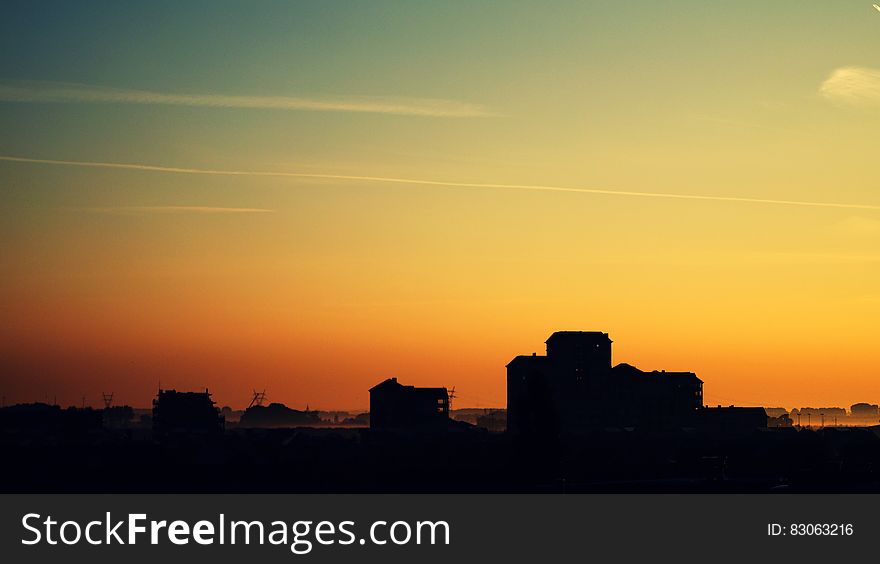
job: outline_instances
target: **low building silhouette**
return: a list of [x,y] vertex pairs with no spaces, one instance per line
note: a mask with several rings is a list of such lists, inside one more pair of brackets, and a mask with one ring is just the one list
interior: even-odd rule
[[767,427],[774,428],[790,428],[794,426],[793,420],[787,412],[779,415],[773,415],[767,408],[763,408],[768,418],[767,423]]
[[224,420],[206,388],[205,392],[179,392],[175,390],[165,390],[159,389],[157,397],[153,400],[152,421],[154,434],[162,436],[174,433],[197,433],[210,434],[221,433],[224,429]]
[[446,388],[420,388],[413,386],[400,384],[396,378],[388,378],[370,389],[370,427],[375,429],[404,428],[423,428],[444,426],[449,423],[449,395]]
[[478,427],[483,428],[493,433],[503,433],[506,429],[506,410],[502,409],[497,410],[487,410],[476,418],[475,425]]
[[[718,406],[714,408],[706,408],[699,410],[697,418],[697,426],[702,430],[714,435],[725,436],[746,434],[750,433],[756,429],[768,427],[768,417],[766,411],[761,407]],[[790,427],[792,420],[788,419],[788,425],[774,425],[782,427],[786,426]]]
[[702,408],[702,382],[694,373],[657,371],[646,372],[627,364],[612,365],[611,340],[606,332],[561,331],[553,333],[546,342],[547,355],[516,356],[507,366],[508,407],[507,430],[516,435],[553,435],[599,429],[607,427],[674,428],[694,424],[696,412]]
[[880,417],[880,408],[877,404],[857,403],[850,406],[850,412],[853,418],[877,421]]
[[352,417],[347,417],[341,421],[341,426],[364,427],[370,427],[370,412],[365,412],[356,415]]
[[846,408],[836,407],[802,407],[792,409],[791,414],[794,415],[800,414],[801,417],[807,417],[808,415],[815,420],[814,423],[818,424],[820,418],[824,416],[826,418],[837,417],[842,418],[847,416]]

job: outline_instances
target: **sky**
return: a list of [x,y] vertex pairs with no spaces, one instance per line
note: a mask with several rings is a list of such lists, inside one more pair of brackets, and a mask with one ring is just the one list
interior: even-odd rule
[[704,382],[706,404],[823,406],[880,401],[880,351],[876,336],[880,309],[880,151],[880,14],[867,1],[648,2],[88,2],[4,2],[0,39],[0,387],[4,403],[34,401],[100,405],[102,392],[114,392],[114,402],[147,407],[157,388],[210,389],[219,404],[244,407],[255,388],[294,408],[365,409],[369,387],[392,375],[407,384],[456,387],[455,408],[504,406],[506,364],[517,354],[543,353],[545,340],[554,330],[602,330],[614,339],[614,360],[652,369],[695,371]]

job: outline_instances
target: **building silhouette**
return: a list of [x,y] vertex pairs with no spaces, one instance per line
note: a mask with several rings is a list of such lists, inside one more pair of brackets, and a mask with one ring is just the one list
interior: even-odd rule
[[413,386],[400,384],[396,378],[388,378],[370,389],[370,427],[375,429],[406,428],[425,428],[445,426],[449,423],[449,395],[446,388],[420,388]]
[[174,433],[195,433],[210,434],[221,433],[224,429],[224,420],[206,388],[205,392],[179,392],[175,390],[164,390],[160,389],[157,396],[153,401],[152,419],[153,433],[159,436],[163,436]]
[[494,433],[500,433],[506,431],[506,410],[486,410],[485,413],[476,417],[475,425]]
[[600,429],[608,427],[674,428],[693,423],[697,412],[702,406],[702,382],[694,373],[657,371],[646,372],[627,364],[612,365],[611,340],[606,332],[561,331],[553,333],[546,342],[546,355],[517,356],[507,366],[507,429],[511,434],[545,436]]
[[[718,406],[713,408],[702,408],[697,413],[696,424],[701,430],[714,436],[725,437],[748,434],[756,429],[769,427],[769,418],[763,407]],[[790,417],[787,422],[780,420],[774,421],[774,427],[790,427]]]
[[790,415],[786,412],[776,415],[771,415],[769,410],[765,409],[765,413],[768,418],[767,423],[767,427],[776,428],[790,428],[794,426],[794,423]]
[[880,407],[876,404],[870,404],[862,402],[851,405],[850,410],[852,417],[860,419],[872,420],[876,422],[880,417]]

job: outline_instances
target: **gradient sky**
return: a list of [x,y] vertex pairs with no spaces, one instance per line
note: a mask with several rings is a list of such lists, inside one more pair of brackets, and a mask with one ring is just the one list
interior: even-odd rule
[[[0,43],[0,390],[7,403],[58,398],[59,403],[100,403],[100,392],[113,390],[119,403],[147,406],[157,387],[210,388],[219,403],[242,407],[254,387],[295,408],[365,408],[370,385],[392,375],[409,384],[456,386],[459,407],[504,405],[506,363],[515,355],[543,351],[543,342],[554,329],[603,330],[614,340],[614,359],[648,369],[693,370],[703,379],[709,404],[838,405],[880,400],[880,145],[880,15],[868,1],[694,1],[633,2],[88,2],[3,2]],[[521,186],[575,188],[628,194],[529,189]],[[179,169],[91,166],[82,163],[118,163]],[[632,193],[708,196],[704,199],[662,198]],[[737,200],[853,204],[848,207]],[[439,185],[381,179],[429,180]],[[205,170],[260,174],[203,174]]]

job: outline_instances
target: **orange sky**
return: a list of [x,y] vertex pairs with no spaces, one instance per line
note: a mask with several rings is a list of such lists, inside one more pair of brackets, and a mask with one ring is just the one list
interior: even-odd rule
[[[211,388],[219,403],[241,408],[254,388],[267,388],[270,398],[297,407],[364,409],[371,385],[390,375],[412,384],[456,386],[460,406],[503,406],[505,365],[515,354],[543,353],[543,341],[556,329],[604,330],[615,340],[614,359],[647,369],[694,370],[705,382],[707,403],[785,405],[848,404],[876,397],[872,313],[878,305],[839,291],[868,291],[860,277],[868,266],[862,259],[837,260],[829,270],[827,256],[766,257],[762,252],[713,251],[713,229],[706,228],[700,241],[662,231],[665,218],[652,223],[654,236],[622,243],[629,253],[611,252],[599,237],[579,238],[588,250],[567,259],[569,234],[542,243],[520,233],[523,224],[576,232],[582,228],[578,210],[545,209],[536,194],[507,216],[511,225],[486,230],[481,218],[492,210],[494,198],[455,193],[445,205],[412,221],[406,237],[388,237],[378,229],[338,235],[336,256],[317,250],[283,252],[296,238],[275,239],[288,222],[282,217],[162,215],[56,214],[68,224],[54,235],[22,242],[12,253],[16,270],[4,276],[3,362],[7,402],[59,397],[59,401],[99,403],[101,391],[113,391],[120,402],[146,406],[159,383],[180,389]],[[652,204],[690,224],[706,222],[707,203]],[[767,230],[776,211],[742,205],[754,229]],[[826,223],[829,234],[839,230],[837,214],[808,209],[798,221]],[[439,242],[433,238],[450,217],[456,217],[455,234]],[[368,220],[353,208],[344,223]],[[632,206],[625,201],[602,201],[609,209]],[[333,237],[334,227],[328,226],[319,239]]]

